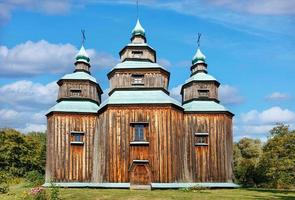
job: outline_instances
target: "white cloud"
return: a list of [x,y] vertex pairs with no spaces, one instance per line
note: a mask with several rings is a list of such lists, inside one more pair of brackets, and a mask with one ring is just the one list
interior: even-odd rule
[[182,101],[182,98],[180,93],[182,85],[181,83],[180,85],[179,85],[175,87],[170,90],[170,96],[174,98],[180,102]]
[[33,131],[39,131],[41,126],[42,127],[44,127],[46,123],[45,111],[38,112],[26,111],[19,111],[12,109],[7,109],[3,108],[5,109],[0,109],[0,127],[3,128],[15,128],[19,130],[30,130],[24,132],[28,132],[33,130],[32,128],[35,127],[39,127],[39,128]]
[[31,81],[23,80],[4,85],[0,87],[0,95],[1,97],[0,102],[9,105],[9,107],[14,107],[24,109],[27,107],[32,108],[39,108],[36,106],[41,105],[50,105],[54,103],[57,97],[58,89],[56,82],[52,82],[47,84],[35,83]]
[[287,125],[290,125],[291,128],[295,126],[295,112],[292,111],[288,109],[283,109],[279,107],[276,106],[262,111],[252,110],[248,112],[244,113],[242,113],[239,119],[235,121],[235,125],[238,129],[234,130],[235,134],[235,140],[239,139],[243,137],[247,137],[258,138],[264,141],[265,141],[269,132],[272,128],[276,126],[277,123],[283,123]]
[[241,118],[244,123],[256,123],[260,124],[260,123],[264,124],[269,123],[273,124],[278,123],[288,123],[294,121],[295,121],[295,113],[287,109],[283,109],[279,107],[272,107],[268,109],[261,112],[259,112],[256,110],[252,110],[248,112],[241,115]]
[[[73,71],[74,67],[74,58],[78,51],[77,48],[70,44],[53,44],[43,40],[36,42],[28,41],[24,43],[17,45],[10,49],[5,46],[0,46],[0,65],[1,67],[0,76],[11,76],[16,77],[31,76],[48,73],[62,73],[66,72]],[[118,61],[112,55],[105,53],[101,52],[97,52],[92,49],[88,49],[87,51],[89,54],[91,61],[93,67],[101,67],[112,66]]]
[[11,13],[15,10],[18,9],[22,9],[37,12],[35,11],[40,12],[48,14],[64,14],[69,11],[74,1],[68,0],[41,0],[43,1],[37,0],[5,0],[0,2],[0,20],[7,20],[11,17]]
[[287,100],[291,98],[290,97],[288,94],[279,92],[275,92],[266,97],[267,100],[272,101],[281,100],[279,101],[283,100]]
[[235,87],[228,85],[221,85],[219,89],[219,98],[221,102],[222,103],[226,105],[240,104],[241,103],[244,101],[243,97],[239,94],[239,90]]
[[163,66],[164,67],[168,67],[166,68],[171,67],[171,62],[168,60],[163,58],[161,59],[160,59],[157,61],[159,65]]
[[45,132],[47,130],[47,126],[44,124],[35,124],[27,123],[24,128],[22,128],[16,129],[23,133],[34,132]]

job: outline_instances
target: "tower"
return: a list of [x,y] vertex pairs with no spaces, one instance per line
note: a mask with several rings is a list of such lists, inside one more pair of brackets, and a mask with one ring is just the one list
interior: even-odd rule
[[73,73],[64,75],[57,83],[59,87],[57,102],[56,105],[49,109],[46,115],[47,117],[47,152],[46,175],[46,182],[54,181],[57,182],[86,182],[91,180],[92,170],[93,142],[98,110],[101,102],[101,98],[102,90],[94,77],[90,74],[90,59],[82,44],[80,51],[76,54],[75,63],[75,69]]
[[[184,109],[184,125],[186,134],[189,141],[189,147],[191,150],[191,154],[188,158],[196,168],[192,171],[190,179],[194,182],[232,182],[232,119],[233,115],[229,110],[219,103],[218,94],[218,88],[220,84],[214,77],[208,74],[207,65],[205,56],[198,47],[197,51],[192,60],[191,73],[190,77],[181,88],[182,102],[182,106]],[[187,169],[190,171],[193,169]]]

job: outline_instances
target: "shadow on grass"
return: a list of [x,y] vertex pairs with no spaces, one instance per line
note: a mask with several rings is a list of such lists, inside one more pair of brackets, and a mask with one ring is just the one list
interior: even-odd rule
[[[286,190],[270,189],[266,189],[250,188],[242,188],[245,190],[250,191],[263,193],[267,194],[271,193],[273,198],[275,199],[290,200],[295,200],[295,191],[291,190]],[[263,198],[256,196],[257,199],[263,199]]]

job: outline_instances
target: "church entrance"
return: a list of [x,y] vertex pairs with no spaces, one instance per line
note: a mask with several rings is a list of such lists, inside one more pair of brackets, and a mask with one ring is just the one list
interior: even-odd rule
[[130,189],[151,189],[151,172],[148,163],[140,162],[133,162],[131,167],[130,170]]

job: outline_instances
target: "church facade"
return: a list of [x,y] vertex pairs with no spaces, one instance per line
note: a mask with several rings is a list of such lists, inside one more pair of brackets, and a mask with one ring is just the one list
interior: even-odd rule
[[207,72],[206,58],[199,48],[192,60],[191,74],[181,88],[182,103],[170,97],[168,89],[170,74],[168,70],[157,63],[156,52],[152,47],[147,44],[145,31],[138,20],[132,32],[131,43],[127,44],[119,53],[121,60],[107,75],[110,85],[108,97],[105,101],[101,101],[102,89],[90,72],[90,59],[82,45],[76,59],[74,72],[63,76],[57,83],[59,87],[57,102],[47,113],[47,143],[46,184],[52,181],[60,186],[69,187],[149,188],[171,188],[188,187],[196,185],[207,187],[234,187],[232,167],[233,158],[232,123],[233,114],[218,102],[218,92],[219,82]]

